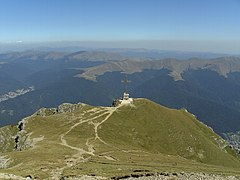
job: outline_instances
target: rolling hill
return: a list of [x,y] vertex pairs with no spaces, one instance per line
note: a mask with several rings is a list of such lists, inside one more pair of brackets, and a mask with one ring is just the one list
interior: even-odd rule
[[43,108],[39,110],[34,114],[24,119],[16,126],[7,126],[0,129],[1,142],[0,151],[1,149],[0,158],[1,162],[0,177],[4,177],[8,176],[16,179],[21,178],[28,177],[40,179],[49,178],[61,179],[82,178],[85,176],[98,179],[107,178],[117,179],[130,177],[168,175],[170,174],[176,176],[191,173],[195,175],[199,173],[212,174],[220,174],[221,176],[240,175],[240,161],[239,157],[234,150],[230,148],[223,139],[216,134],[208,127],[196,119],[195,116],[189,113],[184,109],[177,110],[164,107],[146,99],[134,99],[133,105],[120,105],[116,107],[107,107],[99,106],[95,107],[84,104],[63,104],[56,108]]

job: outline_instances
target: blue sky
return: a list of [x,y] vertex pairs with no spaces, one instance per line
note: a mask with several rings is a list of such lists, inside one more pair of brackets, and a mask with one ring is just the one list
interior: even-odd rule
[[[199,42],[204,47],[204,41],[207,49],[209,44],[218,45],[219,42],[227,44],[226,51],[240,51],[240,0],[0,0],[0,43],[5,43],[21,41],[26,42],[63,41],[101,41],[116,42],[120,41],[129,42],[137,41],[141,42],[148,41],[148,43],[152,41],[156,44],[161,41],[178,42],[188,42],[189,46],[189,42],[195,43]],[[209,47],[210,52],[212,47]]]

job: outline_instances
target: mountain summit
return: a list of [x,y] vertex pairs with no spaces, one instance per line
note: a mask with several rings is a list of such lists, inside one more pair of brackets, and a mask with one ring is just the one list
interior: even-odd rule
[[20,179],[26,177],[30,178],[45,179],[50,177],[54,179],[63,179],[78,178],[86,176],[98,179],[103,178],[109,178],[118,179],[133,176],[147,176],[170,172],[176,176],[181,172],[199,172],[230,175],[240,175],[240,163],[239,158],[235,151],[228,146],[223,139],[216,134],[208,127],[196,119],[194,115],[188,113],[186,109],[177,110],[164,107],[146,99],[133,99],[133,103],[127,104],[121,104],[115,107],[95,107],[80,103],[78,104],[63,104],[56,108],[42,108],[31,116],[24,119],[16,126],[7,126],[0,129],[1,150],[0,159],[1,164],[0,168],[0,177],[11,177],[16,179]]

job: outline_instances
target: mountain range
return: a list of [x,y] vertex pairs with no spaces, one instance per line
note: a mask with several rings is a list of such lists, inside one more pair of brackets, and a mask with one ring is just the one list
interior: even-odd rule
[[187,60],[180,60],[172,58],[163,59],[153,58],[145,58],[127,57],[115,52],[78,51],[74,53],[55,52],[27,51],[23,52],[4,53],[0,55],[0,96],[22,89],[34,88],[34,90],[19,96],[0,102],[0,126],[16,123],[24,117],[33,113],[41,107],[55,107],[64,102],[75,103],[82,102],[93,105],[110,105],[114,98],[121,97],[124,86],[121,82],[127,72],[128,79],[132,82],[128,86],[128,90],[133,97],[144,97],[168,107],[180,109],[185,108],[203,122],[213,128],[213,130],[219,134],[239,131],[240,127],[240,83],[239,79],[240,73],[240,57],[226,57],[211,59],[192,58]]

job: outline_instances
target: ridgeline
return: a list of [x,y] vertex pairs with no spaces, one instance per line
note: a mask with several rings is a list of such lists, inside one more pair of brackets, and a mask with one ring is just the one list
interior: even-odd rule
[[7,126],[0,129],[1,144],[0,145],[0,160],[1,164],[0,169],[0,175],[1,179],[9,177],[17,179],[31,178],[42,179],[65,179],[85,177],[98,179],[105,178],[119,179],[123,178],[147,176],[165,176],[171,175],[178,176],[190,173],[216,174],[222,177],[231,175],[240,176],[240,164],[239,155],[220,137],[212,131],[213,130],[197,120],[194,115],[188,113],[186,109],[175,110],[164,107],[146,99],[133,99],[133,104],[125,105],[119,105],[115,107],[95,107],[80,103],[78,104],[62,104],[57,108],[41,109],[31,116],[24,119],[16,126]]

